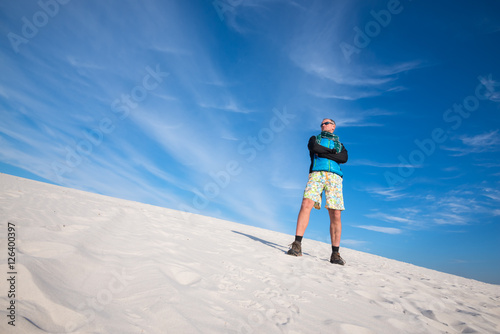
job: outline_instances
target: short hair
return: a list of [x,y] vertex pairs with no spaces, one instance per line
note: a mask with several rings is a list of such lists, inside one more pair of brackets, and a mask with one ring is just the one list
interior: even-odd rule
[[334,122],[332,123],[336,125],[335,121],[333,119],[329,118],[324,118],[324,120],[331,120],[329,121]]

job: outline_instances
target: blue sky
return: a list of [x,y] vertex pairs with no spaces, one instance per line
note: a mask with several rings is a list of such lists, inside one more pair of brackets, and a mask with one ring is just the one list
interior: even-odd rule
[[[43,0],[35,1],[5,1],[0,4],[1,49],[0,58],[0,172],[112,196],[215,217],[287,233],[292,238],[310,163],[306,144],[310,136],[317,134],[324,116],[337,121],[336,133],[349,151],[349,162],[343,165],[345,208],[341,246],[500,285],[500,181],[500,66],[498,60],[500,41],[500,2],[491,0],[469,1],[283,1],[277,0],[109,1]],[[305,237],[329,242],[327,210],[314,211]]]

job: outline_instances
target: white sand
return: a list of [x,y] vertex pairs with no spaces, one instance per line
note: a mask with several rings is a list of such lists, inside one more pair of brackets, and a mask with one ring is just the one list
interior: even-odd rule
[[[500,333],[500,287],[435,271],[344,248],[341,253],[347,263],[345,267],[329,264],[330,248],[328,244],[304,239],[304,257],[297,258],[285,255],[293,236],[220,220],[93,194],[0,174],[0,253],[2,272],[0,288],[0,333],[290,333]],[[8,298],[7,235],[8,221],[16,225],[15,298]],[[8,306],[11,300],[15,301],[15,328],[8,324]]]

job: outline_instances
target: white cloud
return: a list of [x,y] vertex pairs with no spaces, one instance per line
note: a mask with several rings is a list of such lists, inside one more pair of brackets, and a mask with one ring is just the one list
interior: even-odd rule
[[494,102],[500,102],[500,89],[498,89],[500,86],[500,82],[496,81],[492,79],[492,75],[491,74],[487,77],[482,77],[480,78],[480,82],[485,86],[487,90],[486,97],[490,100]]
[[483,195],[487,197],[496,201],[500,202],[500,190],[491,188],[484,188],[484,192]]
[[342,241],[342,245],[345,245],[354,247],[364,245],[368,242],[366,241],[361,240],[347,239],[343,239]]
[[406,89],[403,87],[394,87],[386,89],[375,89],[375,87],[370,89],[363,88],[358,90],[359,89],[348,88],[350,89],[342,89],[342,87],[336,87],[332,92],[309,89],[308,91],[311,95],[319,98],[330,99],[336,99],[340,100],[353,101],[361,99],[366,98],[374,97],[382,95],[388,92],[396,92],[401,91]]
[[[161,112],[151,111],[147,112],[147,116],[132,114],[131,118],[141,129],[160,145],[178,162],[186,167],[196,170],[202,166],[205,171],[217,170],[221,168],[219,162],[224,160],[223,150],[221,150],[222,143],[217,143],[217,137],[208,129],[201,126],[199,121],[193,125],[189,125],[190,113],[179,109],[176,113],[169,113],[169,117],[165,117]],[[192,144],[197,141],[198,145]]]
[[499,130],[493,130],[488,132],[476,135],[463,135],[457,138],[462,142],[462,146],[458,147],[446,146],[441,146],[442,149],[452,152],[456,152],[450,156],[459,157],[474,153],[493,152],[500,150],[500,137]]
[[400,163],[394,163],[378,162],[365,159],[355,159],[357,160],[349,161],[350,166],[366,166],[384,168],[422,168],[422,166],[421,165],[417,166],[409,164],[409,165],[404,164]]
[[381,212],[377,212],[372,214],[367,214],[365,215],[366,217],[380,220],[392,223],[414,224],[415,222],[414,220],[403,217],[400,217],[387,214]]
[[[366,214],[365,216],[372,219],[376,219],[394,224],[401,224],[408,228],[429,228],[436,225],[451,225],[455,226],[468,225],[486,221],[491,218],[498,216],[499,212],[497,208],[500,200],[500,191],[493,188],[482,185],[463,185],[449,191],[438,192],[438,191],[426,194],[413,194],[409,191],[404,195],[397,190],[391,190],[385,191],[382,189],[372,188],[371,193],[387,197],[389,199],[397,200],[400,207],[391,209],[387,212],[377,212]],[[414,207],[414,203],[420,204]],[[477,219],[482,216],[481,220]]]
[[443,213],[439,215],[441,217],[436,217],[432,219],[433,222],[439,225],[467,225],[467,221],[466,220],[463,216],[449,213],[447,214]]
[[397,188],[381,187],[367,187],[363,189],[360,190],[362,191],[381,196],[388,200],[392,200],[401,199],[407,196],[407,194],[406,193],[402,193],[402,189]]
[[485,133],[473,136],[461,136],[460,139],[463,143],[463,144],[468,146],[472,148],[476,152],[481,151],[485,151],[493,149],[498,147],[500,143],[500,135],[498,134],[499,130],[496,130]]
[[250,112],[250,111],[238,105],[238,104],[234,99],[229,97],[229,99],[225,101],[220,104],[215,104],[214,100],[210,102],[203,101],[199,102],[199,106],[203,108],[210,109],[216,109],[228,111],[230,112],[241,113],[245,114]]
[[388,227],[374,226],[370,225],[371,226],[365,225],[361,225],[357,226],[354,227],[356,227],[364,229],[373,231],[378,232],[389,234],[401,234],[402,232],[402,230],[401,229]]
[[372,69],[371,70],[374,74],[380,76],[384,77],[389,76],[393,76],[400,73],[409,71],[424,67],[421,61],[410,61],[408,62],[404,62],[398,63],[388,66],[379,66]]

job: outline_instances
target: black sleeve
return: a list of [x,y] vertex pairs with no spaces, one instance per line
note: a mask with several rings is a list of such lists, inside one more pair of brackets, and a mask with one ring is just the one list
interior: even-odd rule
[[348,153],[343,144],[342,145],[341,152],[337,153],[336,150],[325,147],[321,145],[316,142],[316,137],[312,136],[308,142],[308,146],[312,160],[314,154],[316,154],[320,157],[329,159],[334,161],[340,164],[347,162],[348,158]]
[[340,152],[338,153],[334,150],[333,149],[334,153],[319,153],[318,156],[322,158],[326,158],[334,161],[340,164],[345,163],[347,162],[348,158],[348,151],[346,150],[344,145],[342,143],[342,148]]
[[331,149],[321,145],[316,142],[316,137],[314,136],[312,136],[309,141],[308,144],[308,148],[311,154],[334,154],[337,152],[333,149]]

